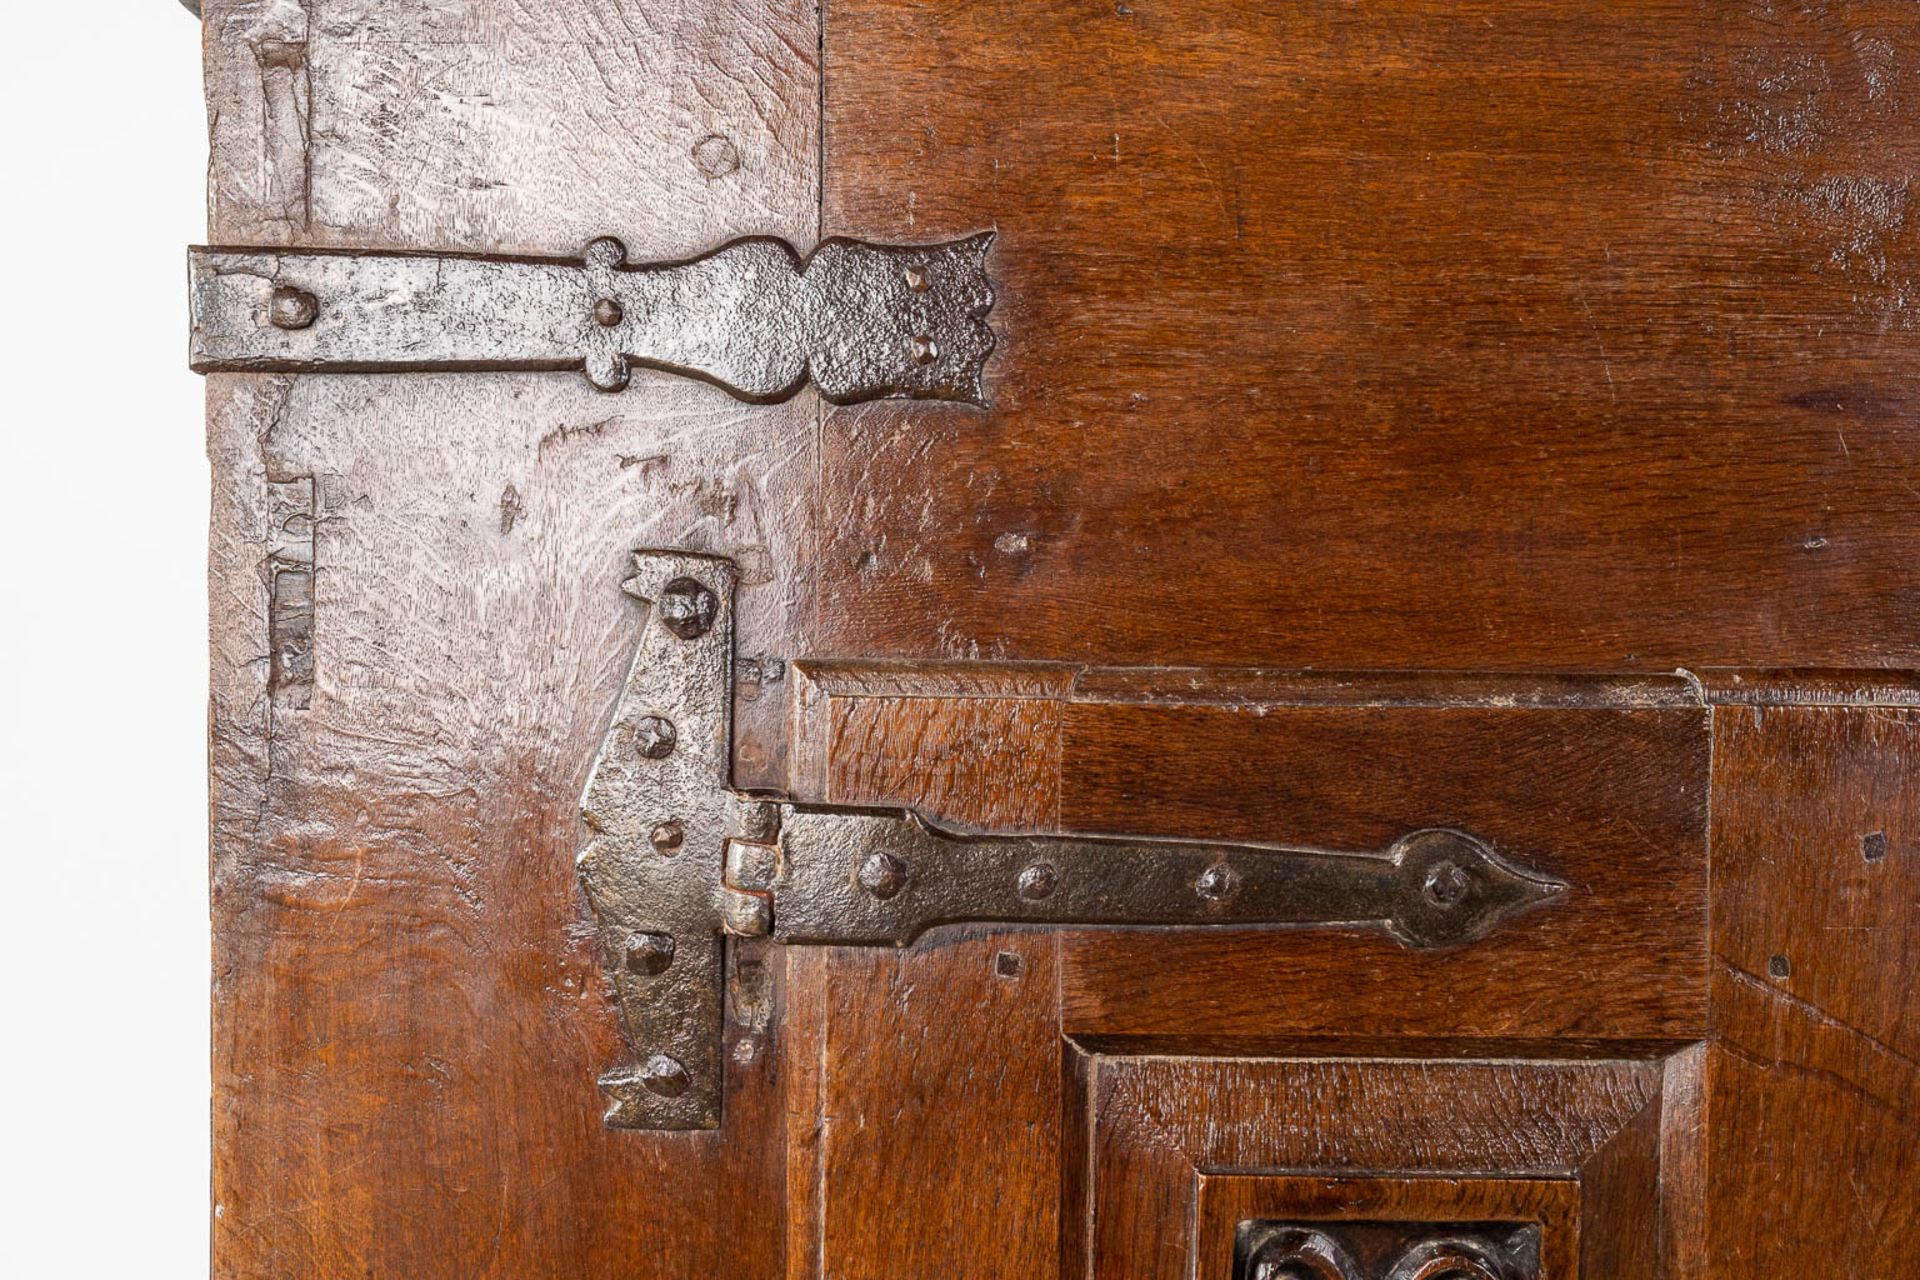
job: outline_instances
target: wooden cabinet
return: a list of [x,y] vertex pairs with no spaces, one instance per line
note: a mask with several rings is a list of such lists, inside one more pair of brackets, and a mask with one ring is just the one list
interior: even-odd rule
[[[992,231],[985,401],[740,399],[700,379],[642,366],[612,395],[564,368],[438,367],[210,374],[216,1274],[224,1279],[657,1276],[1480,1280],[1920,1276],[1908,1237],[1920,1221],[1920,784],[1920,418],[1916,418],[1920,38],[1903,3],[1038,0],[1020,5],[704,0],[205,0],[212,245],[576,260],[594,237],[619,236],[633,262],[681,261],[747,236],[925,245]],[[1379,927],[945,925],[900,948],[727,941],[719,1127],[670,1132],[608,1128],[599,1075],[631,1058],[607,946],[577,875],[581,800],[649,612],[619,588],[635,548],[683,549],[732,563],[731,787],[797,805],[911,809],[953,830],[1209,841],[1367,854],[1422,829],[1460,830],[1563,889],[1464,945],[1419,950]]]

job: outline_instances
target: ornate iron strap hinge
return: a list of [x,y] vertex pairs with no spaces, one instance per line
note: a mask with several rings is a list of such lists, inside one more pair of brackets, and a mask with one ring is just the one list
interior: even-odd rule
[[781,802],[739,794],[729,787],[734,568],[730,561],[683,552],[640,551],[625,590],[649,605],[633,663],[581,806],[590,835],[579,857],[581,880],[599,921],[633,1061],[601,1078],[612,1101],[607,1124],[632,1129],[698,1129],[718,1126],[721,1094],[725,937],[770,937],[777,942],[899,946],[944,923],[1208,926],[1264,924],[1336,925],[1381,928],[1410,948],[1444,947],[1479,939],[1509,915],[1559,894],[1566,886],[1508,863],[1475,837],[1452,830],[1415,830],[1382,852],[1348,853],[1189,841],[1037,836],[999,837],[945,831],[908,812]]
[[629,265],[619,240],[596,239],[581,260],[256,248],[196,248],[191,251],[192,366],[196,371],[363,372],[406,370],[581,370],[602,391],[623,389],[635,365],[705,379],[750,402],[789,399],[810,379],[835,404],[903,396],[984,404],[982,370],[995,342],[985,319],[995,300],[984,264],[991,231],[941,245],[883,246],[845,239],[827,239],[805,260],[782,240],[740,239],[702,257],[680,262]]

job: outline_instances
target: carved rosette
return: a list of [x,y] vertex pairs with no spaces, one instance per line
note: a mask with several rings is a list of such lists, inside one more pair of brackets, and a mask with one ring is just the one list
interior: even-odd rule
[[1238,1280],[1541,1280],[1541,1227],[1531,1223],[1456,1223],[1314,1221],[1243,1223],[1236,1271]]

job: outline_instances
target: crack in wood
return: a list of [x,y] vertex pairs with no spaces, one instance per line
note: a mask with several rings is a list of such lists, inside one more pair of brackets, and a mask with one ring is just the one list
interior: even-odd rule
[[284,481],[268,481],[266,567],[269,595],[268,638],[271,661],[268,690],[274,709],[309,710],[314,682],[314,558],[315,488],[311,475]]

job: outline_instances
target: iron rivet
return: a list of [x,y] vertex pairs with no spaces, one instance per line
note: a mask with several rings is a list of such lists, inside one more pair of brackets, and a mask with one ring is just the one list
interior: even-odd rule
[[931,286],[931,276],[929,271],[926,267],[919,265],[911,265],[905,268],[904,274],[906,283],[909,289],[914,292],[926,292]]
[[1872,862],[1882,861],[1887,855],[1888,849],[1887,837],[1884,832],[1875,831],[1862,837],[1862,856],[1865,861]]
[[1023,965],[1022,957],[1015,952],[1002,951],[996,954],[995,965],[995,974],[1004,979],[1015,979],[1021,976]]
[[654,849],[663,856],[672,856],[678,852],[684,842],[684,829],[682,823],[676,819],[670,819],[653,826],[649,838]]
[[1431,867],[1425,877],[1423,887],[1424,896],[1433,904],[1443,908],[1454,907],[1464,900],[1471,888],[1471,880],[1467,873],[1453,861],[1441,861]]
[[1776,980],[1785,980],[1792,976],[1792,966],[1788,957],[1783,954],[1773,954],[1768,961],[1768,974]]
[[277,286],[272,292],[268,311],[270,323],[277,328],[289,331],[301,330],[310,327],[318,317],[319,305],[316,297],[311,293],[293,286]]
[[1039,901],[1051,896],[1059,883],[1059,873],[1051,863],[1039,862],[1026,867],[1018,876],[1017,889],[1020,897],[1030,901]]
[[610,298],[603,298],[595,302],[593,309],[593,319],[603,327],[611,328],[620,325],[624,319],[624,310],[618,301]]
[[1195,882],[1195,890],[1200,897],[1209,901],[1224,901],[1238,889],[1238,879],[1232,869],[1224,863],[1215,863],[1204,870]]
[[690,1079],[684,1067],[676,1060],[665,1055],[653,1055],[645,1064],[641,1073],[641,1083],[650,1091],[661,1097],[672,1098],[682,1095],[690,1085]]
[[923,366],[933,363],[938,357],[938,349],[933,339],[926,335],[915,335],[912,340],[911,347],[912,357],[915,363]]
[[694,640],[706,634],[717,619],[719,603],[715,593],[694,579],[683,577],[670,582],[661,593],[658,603],[663,624],[673,634],[684,640]]
[[859,869],[857,882],[874,898],[884,901],[896,896],[906,885],[908,869],[905,863],[893,855],[885,852],[876,852],[868,857]]
[[674,941],[670,935],[655,933],[635,933],[629,937],[626,948],[626,965],[632,973],[647,975],[657,975],[663,972],[671,965],[675,950]]
[[663,759],[670,755],[674,749],[677,736],[675,728],[671,721],[659,716],[646,716],[635,723],[634,732],[636,749],[643,758],[656,760]]

